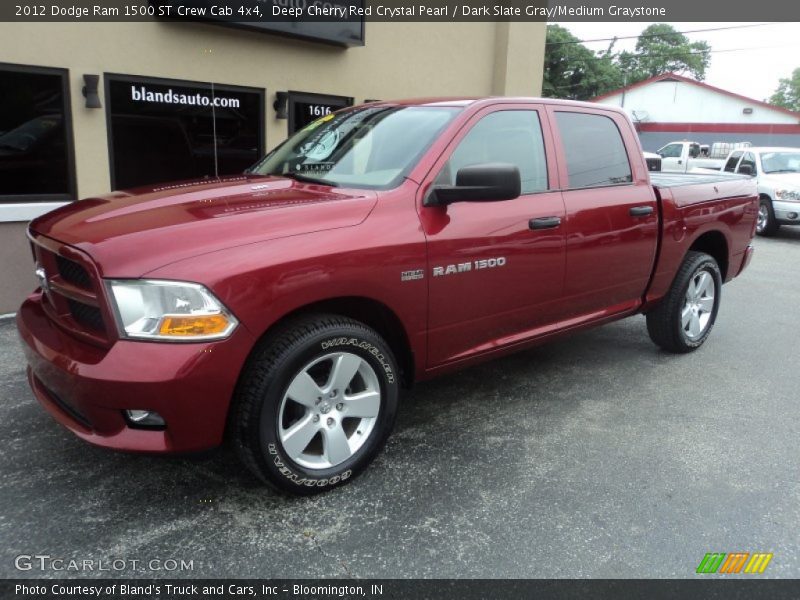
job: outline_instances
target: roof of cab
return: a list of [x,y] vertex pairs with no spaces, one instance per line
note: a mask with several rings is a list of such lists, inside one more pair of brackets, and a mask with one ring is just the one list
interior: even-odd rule
[[392,100],[380,100],[367,104],[402,106],[451,106],[456,107],[479,106],[501,104],[525,103],[552,104],[567,106],[582,107],[594,110],[607,110],[624,114],[623,110],[617,107],[593,103],[552,98],[495,96],[485,97],[466,97],[457,96],[453,97],[428,97]]
[[800,148],[796,147],[784,147],[762,146],[754,146],[752,147],[740,148],[736,150],[760,153],[769,152],[796,152],[800,151]]

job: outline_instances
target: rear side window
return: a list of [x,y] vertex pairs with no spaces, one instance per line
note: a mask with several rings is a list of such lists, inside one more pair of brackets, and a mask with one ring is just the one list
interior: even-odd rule
[[528,110],[506,110],[492,113],[482,118],[459,143],[450,158],[436,178],[436,184],[453,185],[458,170],[467,166],[489,163],[506,163],[515,165],[519,168],[521,179],[521,194],[528,194],[548,190],[546,157],[541,127],[537,111]]
[[744,152],[738,151],[740,152],[734,152],[728,159],[724,167],[724,171],[733,173],[735,171],[736,165],[743,153]]
[[613,120],[606,116],[572,112],[556,112],[557,123],[559,128],[566,158],[570,188],[582,188],[623,184],[632,182],[632,174],[626,150],[619,130]]

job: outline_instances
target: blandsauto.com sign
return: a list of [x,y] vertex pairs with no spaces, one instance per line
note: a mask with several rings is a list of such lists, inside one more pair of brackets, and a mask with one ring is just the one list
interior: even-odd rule
[[131,100],[137,102],[143,102],[165,104],[172,104],[227,108],[240,108],[240,100],[236,98],[221,97],[214,95],[209,95],[198,93],[191,94],[179,92],[175,92],[171,89],[155,92],[149,90],[144,86],[137,86],[133,85],[131,88]]

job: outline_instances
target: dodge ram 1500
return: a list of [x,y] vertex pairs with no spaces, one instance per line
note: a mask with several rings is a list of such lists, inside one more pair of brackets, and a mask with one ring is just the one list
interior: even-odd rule
[[705,342],[717,318],[723,283],[739,275],[750,262],[759,203],[754,181],[746,177],[649,173],[634,127],[622,111],[612,107],[545,99],[493,98],[376,102],[326,115],[289,138],[242,175],[160,185],[77,201],[31,222],[29,235],[40,285],[18,310],[17,323],[27,356],[29,381],[36,397],[57,421],[88,442],[113,449],[153,453],[200,451],[231,441],[246,466],[265,482],[284,491],[307,495],[345,483],[361,472],[382,448],[393,426],[402,386],[547,341],[555,336],[643,313],[651,339],[668,352],[691,352]]

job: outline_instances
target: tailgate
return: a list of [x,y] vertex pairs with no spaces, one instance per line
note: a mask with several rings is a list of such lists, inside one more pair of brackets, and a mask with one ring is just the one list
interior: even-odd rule
[[757,188],[756,179],[747,176],[730,174],[660,173],[652,172],[649,177],[660,198],[665,196],[664,191],[669,190],[669,194],[678,208],[694,204],[727,198],[746,197],[757,197]]

